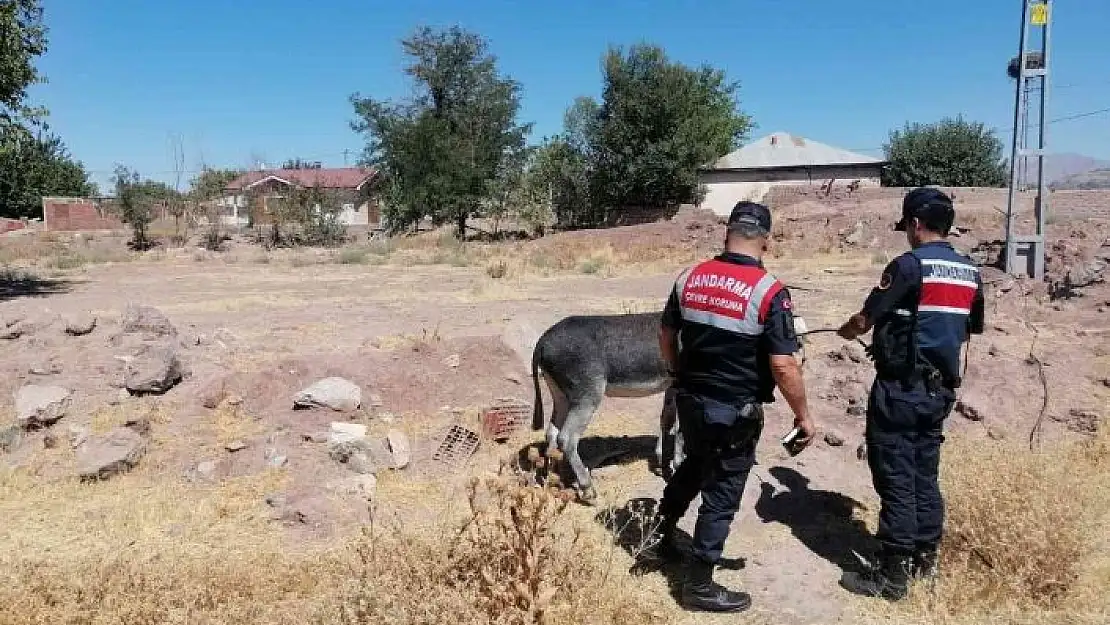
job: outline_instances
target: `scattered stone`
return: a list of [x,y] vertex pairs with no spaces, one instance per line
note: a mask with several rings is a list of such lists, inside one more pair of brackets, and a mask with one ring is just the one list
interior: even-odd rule
[[849,233],[845,237],[844,241],[849,245],[856,246],[863,243],[865,232],[863,221],[857,221],[855,225]]
[[57,447],[57,439],[55,435],[51,433],[44,434],[43,443],[44,449],[52,449]]
[[987,430],[987,435],[990,439],[998,441],[1000,440],[1004,440],[1006,437],[1005,433],[1001,430],[990,426]]
[[330,425],[330,430],[329,441],[345,442],[353,440],[366,438],[368,431],[368,426],[357,423],[333,422]]
[[979,408],[969,404],[963,400],[959,400],[956,404],[955,409],[957,412],[969,420],[978,422],[984,420],[984,413]]
[[515,374],[507,374],[504,378],[508,381],[518,385],[522,383],[519,375]]
[[6,328],[18,325],[26,319],[25,315],[18,313],[11,315],[0,320],[0,329]]
[[866,460],[867,456],[867,450],[866,443],[860,443],[856,450],[856,456],[858,460],[862,461]]
[[145,436],[149,434],[151,429],[150,419],[146,417],[141,417],[139,418],[133,418],[129,419],[124,423],[124,427],[131,429],[141,435]]
[[160,394],[164,393],[180,382],[184,376],[184,368],[181,362],[176,349],[170,345],[149,347],[128,364],[125,388],[133,394]]
[[86,442],[90,433],[89,428],[85,426],[71,425],[68,428],[69,443],[72,448],[76,449]]
[[1069,418],[1067,424],[1067,428],[1072,431],[1089,434],[1097,433],[1100,426],[1101,416],[1091,411],[1076,409],[1069,410]]
[[377,478],[371,474],[363,474],[350,476],[327,482],[325,488],[328,490],[341,495],[356,496],[360,496],[368,499],[372,498],[376,489]]
[[23,428],[17,424],[12,424],[0,429],[0,451],[9,453],[17,449],[22,441],[23,433]]
[[67,320],[65,330],[66,334],[73,336],[83,336],[89,334],[95,329],[97,322],[97,317],[90,313],[81,313]]
[[50,375],[56,375],[62,373],[63,369],[62,364],[51,358],[49,361],[36,364],[30,367],[28,371],[31,375],[45,376]]
[[833,432],[826,432],[824,435],[824,439],[826,443],[830,446],[835,447],[839,447],[844,445],[845,441],[841,436]]
[[370,473],[376,473],[380,470],[393,468],[395,463],[393,454],[390,450],[385,439],[356,438],[337,436],[333,433],[328,445],[329,455],[335,461],[346,466],[357,473],[363,474]]
[[21,323],[11,326],[0,328],[0,339],[9,340],[19,339],[27,330],[27,326]]
[[285,495],[272,495],[265,501],[274,509],[271,518],[288,525],[316,525],[319,519],[325,517],[328,508],[327,502],[318,497],[305,497],[291,498]]
[[294,396],[294,408],[302,408],[325,407],[337,411],[352,411],[358,409],[361,405],[361,389],[354,383],[340,377],[330,377],[321,380],[301,391]]
[[865,416],[867,411],[867,406],[866,402],[857,398],[849,398],[849,404],[846,410],[847,414],[851,416]]
[[131,304],[125,310],[121,323],[123,333],[140,333],[157,336],[177,336],[177,330],[164,314],[158,308]]
[[393,468],[398,469],[406,467],[411,461],[411,446],[408,438],[406,434],[398,430],[389,430],[386,437],[388,446],[393,458]]
[[380,407],[384,405],[382,397],[376,393],[371,393],[369,396],[369,405],[374,408]]
[[121,403],[125,401],[131,397],[130,392],[125,388],[121,388],[118,392],[116,397],[117,403]]
[[991,344],[988,349],[988,356],[995,357],[999,356],[1000,352],[999,348],[995,344]]
[[461,356],[458,354],[452,354],[443,360],[443,364],[448,367],[453,368],[458,368],[461,364]]
[[243,402],[243,398],[235,394],[231,394],[226,397],[224,401],[230,406],[240,406]]
[[219,466],[216,461],[210,460],[201,462],[196,466],[195,471],[196,476],[207,481],[213,481],[216,479]]
[[1107,378],[1102,378],[1100,381],[1103,386],[1110,388],[1110,377],[1105,377]]
[[78,473],[82,479],[105,479],[133,468],[146,452],[147,442],[140,433],[129,427],[117,427],[105,435],[90,438],[77,452]]
[[47,386],[30,385],[22,387],[16,394],[15,403],[17,415],[17,422],[26,429],[51,425],[63,417],[69,406],[70,400],[72,394],[70,390],[56,386]]
[[842,362],[849,361],[858,364],[865,363],[865,356],[855,344],[845,344],[839,349],[828,352],[827,357],[834,362]]
[[315,443],[327,443],[330,437],[330,432],[307,432],[300,435],[303,441]]
[[279,468],[283,467],[287,464],[288,460],[287,456],[283,455],[273,455],[268,461],[268,465],[272,468]]
[[247,448],[247,444],[241,440],[235,440],[225,445],[225,449],[229,452],[234,453],[240,451]]

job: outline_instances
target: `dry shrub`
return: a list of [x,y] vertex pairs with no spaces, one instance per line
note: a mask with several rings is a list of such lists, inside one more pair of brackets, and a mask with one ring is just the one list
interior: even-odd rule
[[942,481],[947,507],[946,535],[941,552],[941,578],[934,590],[915,588],[908,603],[887,608],[873,607],[880,617],[907,623],[1107,623],[1110,609],[1106,588],[1110,588],[1110,533],[1105,529],[1110,517],[1110,491],[1104,486],[1110,477],[1110,433],[1105,432],[1088,441],[1031,452],[1007,444],[957,440],[946,445]]
[[282,527],[268,520],[263,494],[281,486],[269,478],[242,478],[203,488],[168,482],[165,476],[130,474],[89,486],[68,479],[45,484],[32,475],[0,472],[0,511],[5,518],[0,559],[0,625],[35,623],[98,625],[119,624],[315,624],[366,625],[381,623],[436,625],[573,623],[634,625],[669,622],[675,613],[666,594],[644,590],[617,570],[611,538],[596,523],[575,524],[558,492],[523,485],[514,479],[499,477],[471,485],[471,510],[461,518],[441,518],[426,525],[399,521],[383,527],[372,522],[355,536],[334,542],[293,545],[283,539]]
[[508,265],[505,260],[499,260],[486,266],[486,272],[489,277],[495,279],[500,279],[505,277],[508,272]]

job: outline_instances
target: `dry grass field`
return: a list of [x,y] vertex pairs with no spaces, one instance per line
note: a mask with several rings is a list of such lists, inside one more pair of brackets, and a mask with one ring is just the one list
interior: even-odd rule
[[[988,332],[972,342],[963,411],[951,416],[941,475],[949,508],[940,583],[894,605],[854,598],[836,584],[856,548],[866,552],[878,509],[865,464],[856,457],[864,420],[853,412],[872,379],[867,360],[829,334],[807,337],[804,356],[810,402],[828,439],[792,459],[774,443],[790,422],[783,402],[772,403],[755,467],[726,551],[744,565],[719,577],[752,592],[756,605],[742,617],[685,614],[671,596],[677,573],[637,563],[651,506],[664,482],[647,469],[662,398],[607,399],[581,446],[602,495],[596,508],[566,501],[565,492],[523,484],[513,462],[538,436],[524,428],[502,444],[485,438],[462,467],[446,466],[432,458],[438,438],[451,423],[478,429],[479,410],[502,397],[531,402],[530,345],[547,326],[567,314],[658,310],[678,269],[717,250],[723,230],[711,217],[682,213],[671,222],[550,236],[536,241],[461,244],[437,233],[328,250],[264,250],[236,240],[222,253],[191,247],[127,253],[120,235],[25,234],[0,238],[0,327],[22,330],[0,344],[0,431],[6,432],[0,466],[0,624],[311,623],[936,623],[954,625],[1110,622],[1110,490],[1110,434],[1105,413],[1110,397],[1109,288],[1097,281],[1070,298],[1050,298],[1046,286],[988,273]],[[886,223],[895,205],[886,198],[801,198],[777,209],[776,245],[766,265],[792,287],[797,310],[810,328],[832,327],[856,309],[888,260],[905,248]],[[158,308],[176,329],[171,338],[188,373],[164,395],[121,394],[127,364],[140,353],[126,329],[126,308],[131,303]],[[412,442],[412,459],[404,468],[378,470],[372,493],[333,486],[355,475],[314,436],[335,421],[366,425],[372,437],[400,431]],[[1085,194],[1054,220],[1053,277],[1099,258],[1109,231],[1106,197]],[[98,482],[77,478],[82,436],[99,437],[129,423],[149,428],[146,452],[132,469]],[[48,428],[13,431],[16,392],[28,384],[61,386],[73,392],[64,417]],[[345,377],[362,388],[362,406],[355,411],[293,410],[294,393],[328,375]],[[968,189],[957,208],[971,226],[955,244],[970,251],[997,238],[995,196]],[[96,329],[78,337],[64,331],[74,315],[96,315]],[[696,507],[681,526],[690,532]]]

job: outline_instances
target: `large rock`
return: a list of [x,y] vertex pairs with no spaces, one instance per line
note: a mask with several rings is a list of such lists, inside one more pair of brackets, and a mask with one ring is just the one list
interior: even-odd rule
[[92,437],[77,450],[77,461],[78,473],[82,479],[104,479],[116,474],[124,472],[134,467],[145,453],[147,448],[147,441],[138,431],[128,427],[117,427],[105,435]]
[[398,430],[390,430],[387,434],[386,440],[393,460],[393,468],[398,469],[406,467],[411,461],[411,446],[408,438],[406,434]]
[[357,410],[361,405],[361,389],[354,383],[340,377],[330,377],[321,380],[296,394],[293,401],[295,408],[303,408],[324,407],[343,412]]
[[82,313],[69,318],[66,322],[65,332],[69,335],[74,336],[81,336],[86,335],[92,332],[96,326],[97,321],[97,317],[90,313]]
[[72,394],[70,390],[57,386],[49,386],[29,385],[21,388],[16,392],[15,403],[18,423],[25,428],[33,428],[51,425],[63,417],[69,406],[70,400]]
[[153,307],[130,304],[125,311],[121,323],[123,333],[140,333],[157,336],[176,336],[178,331],[175,327],[161,311]]
[[128,363],[125,385],[127,390],[135,394],[160,394],[167,391],[183,379],[184,375],[184,368],[178,356],[176,349],[171,344],[147,348]]
[[394,468],[395,464],[393,455],[384,439],[352,438],[333,434],[328,444],[329,455],[338,463],[342,464],[356,473],[363,474],[372,474],[387,469]]

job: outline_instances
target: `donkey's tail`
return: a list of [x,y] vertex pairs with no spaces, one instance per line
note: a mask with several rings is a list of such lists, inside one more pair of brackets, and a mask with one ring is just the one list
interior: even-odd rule
[[538,378],[539,358],[539,349],[538,347],[533,350],[531,369],[534,391],[534,407],[532,425],[534,431],[542,430],[544,422],[543,402]]

